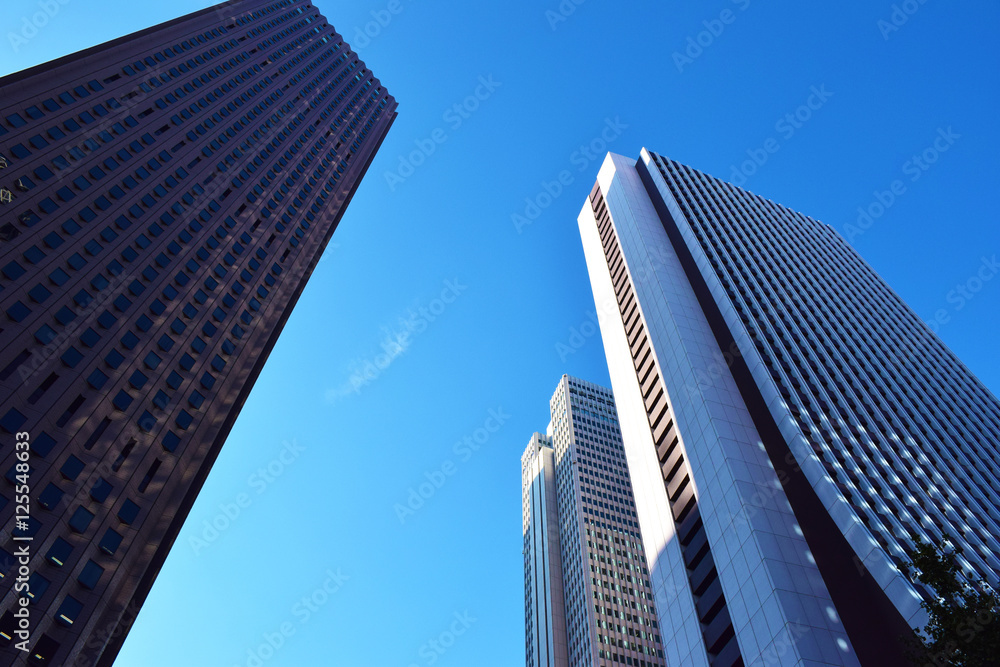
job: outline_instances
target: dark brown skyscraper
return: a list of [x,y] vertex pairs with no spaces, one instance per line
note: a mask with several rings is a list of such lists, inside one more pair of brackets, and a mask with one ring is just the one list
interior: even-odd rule
[[[0,491],[0,664],[110,665],[296,301],[396,115],[396,102],[313,5],[293,0],[243,0],[213,7],[19,73],[0,79],[0,442],[6,481]],[[26,544],[31,556],[23,559],[31,596],[19,584],[20,554]],[[30,613],[30,642],[17,633],[22,608]],[[31,449],[17,449],[18,433],[26,433]],[[16,465],[27,450],[29,475]],[[23,511],[26,484],[29,518],[16,519]]]

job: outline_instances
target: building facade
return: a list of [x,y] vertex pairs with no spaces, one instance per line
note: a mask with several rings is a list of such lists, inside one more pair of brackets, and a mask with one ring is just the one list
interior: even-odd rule
[[651,576],[669,665],[907,665],[902,642],[927,620],[919,603],[928,592],[909,577],[907,551],[920,542],[962,546],[962,570],[967,580],[997,586],[1000,572],[1000,403],[837,233],[825,224],[644,149],[638,161],[609,154],[578,220],[621,423],[641,528],[654,564]]
[[609,389],[569,376],[563,376],[550,402],[551,421],[545,435],[534,433],[522,458],[523,525],[524,529],[526,662],[527,667],[601,667],[619,665],[638,667],[664,667],[664,655],[647,563],[637,519],[613,395]]
[[[0,79],[0,414],[5,489],[0,498],[0,664],[111,665],[281,330],[396,115],[396,102],[315,7],[303,0],[241,0],[212,7]],[[26,643],[18,618],[26,600],[31,636]],[[19,516],[26,492],[28,517]]]

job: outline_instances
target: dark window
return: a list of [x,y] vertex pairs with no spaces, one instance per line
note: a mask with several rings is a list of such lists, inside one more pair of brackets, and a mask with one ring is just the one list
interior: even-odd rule
[[68,594],[62,604],[56,612],[55,616],[57,621],[63,625],[70,626],[75,622],[82,611],[84,607],[83,603]]
[[34,264],[38,263],[45,257],[45,253],[35,245],[33,245],[23,252],[23,256],[29,263]]
[[55,446],[57,444],[55,440],[45,432],[42,432],[31,441],[31,451],[43,458],[47,456]]
[[80,337],[81,342],[87,347],[93,347],[100,339],[100,335],[90,327]]
[[114,555],[123,540],[122,536],[114,530],[109,528],[105,533],[99,544],[99,548],[105,553],[109,555]]
[[56,316],[55,314],[56,321],[63,325],[69,324],[71,322],[76,319],[76,314],[68,306],[64,306],[56,311]]
[[185,410],[181,410],[177,416],[175,422],[181,429],[186,430],[193,423],[193,419],[192,415]]
[[176,389],[182,384],[183,380],[182,376],[175,372],[171,372],[167,378],[166,383],[171,389]]
[[26,271],[22,266],[15,261],[12,261],[3,267],[2,274],[8,279],[13,281],[23,275]]
[[135,503],[129,499],[126,499],[118,512],[118,517],[124,524],[131,524],[136,518],[141,508]]
[[52,510],[59,502],[63,498],[64,492],[59,487],[51,483],[49,483],[38,497],[39,504],[45,509]]
[[110,328],[116,323],[118,318],[108,310],[105,310],[97,319],[98,324],[102,327],[106,329]]
[[83,354],[74,347],[71,346],[65,351],[61,357],[62,362],[68,367],[73,368],[83,359]]
[[139,337],[130,331],[122,337],[120,342],[124,346],[126,350],[130,350],[134,347],[139,344]]
[[152,401],[155,406],[165,411],[169,403],[169,397],[166,393],[159,389],[156,394]]
[[37,303],[42,303],[52,294],[50,290],[40,283],[37,284],[28,291],[29,296]]
[[78,577],[78,582],[87,589],[93,590],[99,582],[105,570],[99,565],[92,560],[88,560]]
[[191,406],[196,409],[200,408],[204,402],[205,398],[200,392],[194,391],[189,397],[188,401]]
[[116,350],[112,350],[105,358],[105,362],[110,368],[117,369],[124,360],[124,356]]
[[95,389],[101,389],[110,378],[99,369],[95,369],[90,375],[86,381]]
[[69,556],[72,552],[73,548],[70,544],[61,538],[57,538],[50,548],[46,555],[46,559],[55,565],[60,567],[68,560]]
[[24,304],[20,301],[16,301],[10,308],[8,308],[6,312],[9,318],[15,322],[20,322],[30,314],[31,310]]
[[180,438],[172,431],[168,431],[164,437],[162,443],[162,447],[167,451],[171,453],[175,451],[180,442]]
[[119,410],[125,411],[133,400],[129,394],[122,389],[113,400],[113,405]]
[[60,472],[63,477],[71,481],[75,480],[85,467],[85,464],[78,458],[72,455],[69,456],[69,457],[60,469]]
[[158,420],[153,415],[147,411],[144,411],[137,422],[142,430],[147,433],[154,429]]
[[158,346],[164,351],[168,351],[174,346],[174,341],[169,335],[165,334],[161,336],[158,342]]
[[82,506],[79,506],[69,521],[69,525],[75,532],[85,533],[95,515],[91,512]]
[[136,370],[132,375],[129,380],[129,384],[137,390],[141,389],[145,385],[148,380],[148,378],[145,374],[138,370]]

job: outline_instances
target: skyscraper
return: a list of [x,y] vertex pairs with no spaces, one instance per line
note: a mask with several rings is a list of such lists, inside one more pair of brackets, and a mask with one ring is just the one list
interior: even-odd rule
[[663,667],[664,656],[646,559],[639,530],[612,391],[564,374],[550,402],[551,421],[545,435],[534,433],[522,457],[523,526],[524,530],[526,663],[528,667],[599,667],[624,664],[639,667]]
[[[8,487],[0,493],[2,540],[0,555],[0,665],[30,657],[31,664],[110,665],[298,298],[396,115],[396,102],[315,7],[302,0],[241,0],[212,7],[0,79],[0,308],[5,314],[0,333],[0,425]],[[30,475],[16,467],[15,432],[28,434]],[[20,633],[21,599],[30,600],[30,640]],[[26,483],[30,517],[13,522]],[[23,565],[31,595],[14,586],[20,575],[15,564]]]
[[[642,531],[656,564],[651,574],[668,664],[731,665],[770,660],[783,665],[905,665],[900,641],[927,620],[919,602],[927,592],[907,574],[907,550],[920,542],[963,546],[963,576],[997,585],[1000,572],[1000,403],[830,226],[643,149],[639,161],[609,154],[578,220],[617,403]],[[710,629],[725,623],[730,643],[722,645]]]

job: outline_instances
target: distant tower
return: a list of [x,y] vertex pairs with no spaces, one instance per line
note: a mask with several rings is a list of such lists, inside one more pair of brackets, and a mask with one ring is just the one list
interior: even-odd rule
[[522,458],[522,476],[525,567],[526,667],[581,667],[627,665],[638,667],[661,667],[665,665],[647,563],[638,526],[613,395],[608,389],[565,375],[550,402],[551,420],[546,435],[534,433]]
[[[15,432],[30,434],[30,517],[20,534],[34,537],[25,543],[0,534],[0,664],[111,665],[282,328],[397,113],[395,101],[314,6],[301,0],[241,0],[212,7],[0,79],[0,312],[0,436],[8,485],[0,493],[0,529],[14,528],[16,484]],[[18,649],[15,551],[30,544],[30,653]]]
[[927,592],[906,574],[906,551],[920,541],[963,546],[962,568],[968,580],[1000,584],[1000,403],[845,241],[827,225],[644,149],[638,161],[609,154],[578,220],[621,422],[643,535],[655,565],[651,574],[668,664],[725,666],[766,662],[785,665],[908,665],[900,640],[927,621],[919,602]]

